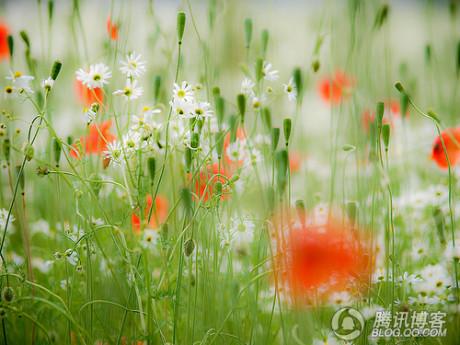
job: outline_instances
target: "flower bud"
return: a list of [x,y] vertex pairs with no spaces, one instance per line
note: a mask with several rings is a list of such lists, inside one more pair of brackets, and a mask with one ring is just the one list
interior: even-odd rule
[[186,147],[185,152],[185,162],[187,173],[189,173],[191,169],[192,159],[192,150],[188,147]]
[[344,146],[343,144],[342,150],[346,152],[351,152],[356,150],[356,147],[353,145],[349,144],[345,144]]
[[256,61],[255,72],[257,82],[258,81],[260,81],[263,77],[263,64],[264,62],[262,58],[258,58]]
[[154,81],[154,98],[157,103],[159,98],[161,88],[162,80],[161,76],[160,75],[156,75]]
[[222,157],[224,144],[224,133],[225,132],[221,131],[217,133],[216,133],[215,137],[216,143],[216,150],[219,159]]
[[406,93],[401,93],[400,98],[400,103],[401,115],[404,119],[407,115],[407,114],[409,103],[409,99]]
[[193,239],[189,238],[184,244],[184,252],[185,256],[189,257],[194,251],[195,247],[195,243]]
[[14,290],[9,286],[5,286],[3,290],[2,291],[2,301],[4,301],[8,303],[13,301],[14,297]]
[[147,161],[148,168],[151,184],[153,184],[155,178],[156,168],[156,161],[154,157],[149,157]]
[[288,146],[289,141],[291,133],[291,129],[292,123],[290,118],[285,118],[283,122],[283,129],[284,133],[285,141],[286,146]]
[[396,84],[394,85],[397,90],[401,93],[405,93],[405,91],[403,85],[402,86],[401,82],[397,81],[399,82],[394,83]]
[[278,145],[280,134],[280,128],[276,127],[272,129],[272,137],[271,135],[272,143],[272,150],[275,151]]
[[178,40],[179,44],[182,44],[182,41],[184,33],[185,28],[186,16],[185,12],[181,11],[177,13],[177,30]]
[[242,123],[244,123],[244,119],[246,106],[246,96],[243,94],[238,94],[237,97],[237,102],[239,113],[241,117],[242,121]]
[[20,31],[20,35],[22,39],[25,44],[27,49],[30,49],[30,42],[27,32],[23,30],[24,31]]
[[433,120],[438,123],[440,123],[439,117],[438,116],[434,111],[430,110],[428,110],[427,113],[428,116]]
[[185,211],[189,216],[192,212],[192,195],[189,189],[187,188],[183,188],[181,191],[181,195]]
[[377,123],[378,127],[380,128],[382,124],[384,113],[384,103],[382,102],[378,102],[377,104],[377,108],[376,112],[377,116],[376,117],[378,122]]
[[218,96],[216,98],[216,114],[219,126],[220,125],[221,125],[223,121],[225,113],[225,103],[223,98],[224,97]]
[[383,4],[381,8],[377,12],[374,24],[374,26],[377,30],[378,29],[384,24],[387,19],[389,11],[389,7],[388,4]]
[[388,124],[384,124],[382,128],[382,136],[386,152],[387,151],[388,151],[390,136],[390,125]]
[[3,141],[3,153],[6,161],[8,162],[10,161],[11,143],[9,139],[8,138]]
[[8,35],[7,39],[8,47],[11,60],[13,58],[14,48],[14,39],[12,35]]
[[238,117],[236,115],[232,115],[229,120],[230,124],[230,142],[233,143],[235,142],[236,138],[238,121]]
[[286,150],[282,150],[276,153],[276,159],[277,183],[278,187],[281,192],[285,190],[287,180],[288,162],[288,151]]
[[52,21],[54,12],[54,1],[52,0],[48,0],[48,17],[50,22]]
[[219,198],[221,197],[223,189],[223,186],[221,182],[219,181],[218,180],[215,184],[214,188],[215,192],[215,195]]
[[57,167],[59,165],[62,149],[62,145],[59,139],[53,138],[53,142],[54,158]]
[[272,126],[272,119],[270,110],[268,107],[264,107],[262,111],[262,120],[265,125],[269,131],[271,130]]
[[302,74],[301,69],[298,67],[294,69],[293,74],[293,80],[297,90],[297,91],[298,98],[299,100],[303,90],[303,85]]
[[248,50],[249,49],[252,39],[253,24],[252,19],[248,18],[247,18],[244,23],[245,39],[245,46]]
[[51,70],[50,77],[54,80],[56,80],[60,72],[62,67],[62,63],[58,60],[56,60],[53,65]]
[[312,67],[313,72],[316,73],[320,68],[320,61],[317,59],[315,59],[312,63],[311,67]]
[[197,149],[199,146],[200,140],[199,133],[194,132],[193,134],[192,132],[191,143],[191,148],[193,149]]

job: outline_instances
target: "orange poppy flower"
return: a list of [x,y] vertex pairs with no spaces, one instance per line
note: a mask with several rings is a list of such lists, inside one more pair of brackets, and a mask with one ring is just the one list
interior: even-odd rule
[[[211,165],[208,165],[205,170],[200,172],[196,178],[195,183],[195,194],[201,198],[206,201],[213,195],[216,183],[220,182],[225,185],[226,179],[225,177],[229,178],[229,175],[223,167],[219,168],[219,163],[215,163]],[[222,194],[221,199],[225,199],[226,195],[225,190]],[[224,176],[215,176],[218,174]]]
[[302,301],[310,301],[316,298],[328,297],[331,293],[345,290],[351,287],[358,288],[365,287],[366,282],[370,275],[371,263],[370,249],[361,232],[356,228],[330,218],[325,224],[320,225],[309,223],[303,215],[301,223],[297,222],[286,229],[280,226],[276,234],[277,251],[276,268],[278,280],[277,288],[281,289],[286,288],[295,300]]
[[448,163],[445,155],[444,150],[441,139],[442,136],[449,160],[451,166],[457,165],[460,161],[460,127],[458,128],[453,128],[447,129],[441,133],[441,136],[436,137],[435,142],[434,140],[432,151],[431,158],[440,168],[444,169],[448,169]]
[[79,101],[84,105],[88,107],[93,103],[97,103],[102,104],[104,100],[104,96],[102,88],[98,88],[90,89],[83,85],[81,81],[77,80],[75,82],[75,91]]
[[289,154],[289,165],[291,173],[297,172],[300,170],[302,163],[302,158],[300,154],[296,151],[290,151]]
[[117,40],[118,40],[118,26],[112,22],[110,16],[108,16],[106,23],[107,32],[109,36],[110,39],[114,41]]
[[338,104],[349,97],[352,89],[355,83],[353,79],[344,73],[340,71],[336,71],[334,75],[325,78],[320,81],[318,85],[318,89],[319,93],[323,100],[329,103],[334,104]]
[[80,152],[78,147],[74,143],[73,148],[69,153],[75,158],[80,158],[82,154],[98,154],[102,153],[107,150],[107,144],[116,140],[116,136],[110,132],[110,128],[112,124],[112,120],[108,120],[100,124],[91,124],[89,127],[89,133],[86,137],[81,137],[80,140],[81,148],[84,149],[84,152]]
[[7,25],[3,23],[0,23],[0,60],[7,59],[9,58],[9,51],[8,40],[9,30]]
[[[158,228],[167,218],[169,210],[169,206],[167,198],[161,195],[157,195],[155,199],[155,207],[152,211],[152,215],[148,226],[154,229]],[[131,218],[132,226],[134,233],[139,234],[141,230],[141,222],[138,212],[133,212]],[[152,196],[147,194],[146,199],[146,206],[144,213],[144,221],[146,224],[152,205]]]

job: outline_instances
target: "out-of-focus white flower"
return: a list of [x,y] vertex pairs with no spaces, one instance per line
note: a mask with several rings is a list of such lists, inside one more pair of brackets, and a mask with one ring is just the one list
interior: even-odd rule
[[125,60],[120,61],[121,66],[119,70],[129,78],[132,77],[139,78],[146,70],[145,61],[143,61],[141,55],[134,52],[131,53],[127,55]]
[[46,90],[44,91],[50,91],[54,85],[54,81],[51,77],[47,77],[49,78],[43,80],[41,84],[42,88]]
[[120,164],[122,163],[122,159],[123,151],[121,143],[118,141],[114,141],[110,143],[108,143],[106,152],[105,150],[104,152],[104,156],[109,159],[114,163],[116,164]]
[[67,260],[71,265],[76,266],[78,262],[79,259],[78,254],[75,250],[71,249],[67,249],[65,252],[65,255]]
[[277,79],[278,79],[278,71],[272,69],[272,64],[266,61],[264,61],[263,66],[263,71],[262,71],[264,79],[268,81],[273,81]]
[[21,72],[19,71],[15,71],[17,72],[12,72],[11,71],[10,76],[6,77],[6,79],[11,81],[12,85],[11,86],[12,92],[15,91],[19,93],[25,92],[32,93],[33,91],[30,86],[30,83],[35,79],[33,76],[25,75]]
[[284,92],[287,94],[289,101],[295,101],[297,97],[297,89],[295,85],[294,84],[293,78],[290,78],[289,82],[287,84],[283,84]]
[[244,78],[241,84],[241,93],[242,93],[248,96],[253,97],[254,95],[254,90],[255,84],[251,79],[247,78]]
[[330,295],[329,299],[329,303],[334,306],[343,306],[350,305],[352,301],[352,298],[349,292],[345,291],[340,291],[342,292],[335,292]]
[[49,223],[45,220],[43,219],[41,219],[31,224],[31,228],[30,228],[32,236],[33,235],[38,234],[42,234],[46,236],[50,236],[51,232],[50,231],[50,227]]
[[138,82],[137,80],[127,79],[124,88],[122,89],[117,90],[112,93],[115,95],[121,95],[125,97],[129,100],[134,100],[142,96],[143,92],[143,88],[139,86],[138,87]]
[[213,113],[210,103],[206,102],[198,102],[193,104],[192,111],[190,114],[190,117],[194,118],[197,120],[202,120],[206,118],[212,117]]
[[424,296],[431,296],[434,294],[439,294],[444,293],[449,286],[452,286],[452,280],[445,267],[439,264],[434,265],[429,265],[424,267],[420,272],[421,281],[413,285],[413,289],[418,293]]
[[455,260],[460,260],[460,238],[459,238],[455,240],[455,247],[451,242],[447,247],[445,252],[445,256],[447,260],[452,260],[457,259]]
[[[0,209],[0,226],[2,229],[3,230],[6,224],[8,215],[8,210],[4,209]],[[10,224],[14,222],[15,220],[15,219],[13,215],[14,214],[10,214],[9,224],[10,222]]]
[[235,142],[229,144],[226,150],[226,153],[228,157],[231,161],[236,162],[244,160],[246,157],[245,141],[237,139]]
[[107,65],[101,63],[91,65],[88,71],[81,68],[76,71],[76,76],[77,80],[81,81],[81,83],[90,89],[98,88],[102,88],[106,84],[108,84],[108,80],[112,77],[112,75]]
[[128,131],[128,133],[124,135],[123,140],[123,144],[125,151],[129,154],[133,153],[137,150],[141,148],[141,144],[142,140],[141,136],[138,132],[132,131]]
[[189,84],[185,81],[183,81],[180,85],[176,83],[174,84],[173,91],[173,99],[174,103],[177,101],[193,102],[194,98],[194,93],[191,85]]
[[174,114],[181,118],[188,118],[192,116],[190,115],[193,110],[193,102],[187,102],[182,99],[174,99],[174,100],[170,102],[170,104],[172,108]]
[[37,269],[41,272],[45,274],[46,274],[51,270],[53,263],[53,261],[51,260],[46,260],[46,261],[40,258],[33,258],[32,261],[32,266]]
[[100,105],[97,103],[92,103],[88,109],[86,109],[85,114],[86,123],[89,124],[95,120],[97,115],[97,113],[99,110]]
[[153,249],[155,248],[158,241],[159,237],[158,231],[151,229],[145,229],[142,241],[142,245],[144,248]]

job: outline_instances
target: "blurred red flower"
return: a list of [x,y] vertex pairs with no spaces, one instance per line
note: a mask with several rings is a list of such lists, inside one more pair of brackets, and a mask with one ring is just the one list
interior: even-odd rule
[[81,147],[84,151],[80,153],[80,148],[74,144],[73,148],[70,152],[71,156],[75,158],[80,158],[82,154],[100,154],[107,150],[107,144],[116,140],[116,136],[110,132],[110,128],[112,124],[112,120],[108,120],[99,124],[91,124],[89,127],[89,131],[88,135],[80,138],[80,143]]
[[[203,199],[203,201],[207,201],[213,194],[215,190],[215,186],[217,182],[225,184],[230,176],[227,172],[223,167],[219,167],[219,163],[215,163],[207,166],[204,170],[199,173],[194,182],[195,186],[194,191],[196,195]],[[224,189],[222,193],[221,199],[226,199],[228,192],[227,194]]]
[[[152,211],[152,215],[149,224],[148,222],[148,227],[155,229],[159,227],[167,218],[169,210],[169,205],[168,201],[166,197],[161,195],[157,195],[155,199],[155,206]],[[132,226],[134,233],[139,234],[141,230],[141,220],[139,216],[139,211],[132,213],[131,220]],[[152,196],[147,194],[146,199],[146,205],[144,213],[144,223],[147,223],[147,219],[149,215],[150,211],[152,207]]]
[[0,23],[0,60],[7,59],[9,58],[9,51],[8,40],[9,30],[8,26],[4,23]]
[[104,96],[102,88],[98,88],[90,89],[83,85],[81,81],[77,80],[75,82],[75,90],[79,101],[86,106],[90,106],[91,104],[96,103],[102,104],[104,100]]
[[441,139],[442,137],[446,149],[449,160],[451,166],[457,165],[460,160],[460,127],[458,128],[450,128],[445,130],[441,132],[441,136],[436,137],[435,142],[434,140],[432,151],[431,158],[440,168],[444,169],[448,169],[448,163],[445,154]]
[[345,74],[344,72],[337,70],[334,75],[326,77],[321,80],[318,85],[318,90],[320,95],[323,100],[329,103],[334,104],[338,104],[349,97],[352,89],[355,83],[353,79]]
[[118,26],[111,21],[111,17],[109,15],[106,22],[106,24],[107,32],[109,36],[110,39],[116,41],[114,40],[118,40]]

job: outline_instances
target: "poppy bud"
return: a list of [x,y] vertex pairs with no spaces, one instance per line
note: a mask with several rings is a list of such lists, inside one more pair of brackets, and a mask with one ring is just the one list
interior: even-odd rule
[[376,116],[378,123],[377,121],[377,126],[380,128],[382,124],[384,113],[384,103],[382,102],[378,102],[377,104],[377,108],[376,112],[377,116]]
[[54,1],[52,0],[48,0],[48,17],[50,22],[51,22],[53,18],[54,8]]
[[285,190],[287,180],[288,162],[288,154],[287,150],[282,150],[276,153],[276,159],[277,181],[277,183],[279,188],[281,192]]
[[264,62],[262,58],[258,58],[256,61],[255,71],[256,79],[258,81],[260,81],[262,79],[263,75],[263,64]]
[[435,111],[429,110],[428,109],[427,114],[428,116],[437,123],[440,123],[440,121],[436,113],[433,112]]
[[387,151],[388,151],[390,136],[390,125],[388,124],[384,124],[382,128],[382,136],[386,152]]
[[12,35],[8,35],[7,40],[8,46],[10,57],[11,58],[13,58],[14,48],[14,39]]
[[262,52],[263,56],[266,56],[267,49],[268,45],[269,37],[269,33],[267,29],[263,30],[261,34],[261,38],[262,44],[261,43],[262,48]]
[[147,161],[148,169],[150,177],[151,183],[152,185],[153,183],[155,178],[156,166],[156,161],[154,157],[149,157]]
[[232,115],[230,118],[230,141],[231,143],[235,142],[236,138],[237,128],[238,119],[236,115]]
[[16,170],[18,181],[19,179],[19,184],[22,190],[24,190],[25,182],[24,173],[24,169],[21,169],[21,166],[16,166]]
[[157,103],[159,98],[161,88],[162,80],[161,76],[160,75],[156,75],[154,81],[154,98]]
[[62,63],[58,60],[56,60],[53,65],[51,71],[50,75],[53,80],[56,80],[60,72],[62,67]]
[[272,127],[272,119],[270,109],[267,107],[263,109],[262,114],[262,120],[265,125],[269,131]]
[[181,11],[177,13],[177,27],[178,43],[182,45],[182,41],[184,33],[185,28],[186,16],[185,12]]
[[6,161],[9,162],[10,158],[11,144],[9,139],[5,139],[3,142],[3,153]]
[[185,152],[185,161],[187,173],[189,173],[191,169],[192,159],[192,150],[188,147],[186,147]]
[[272,137],[271,135],[272,143],[272,150],[275,151],[277,147],[279,141],[280,133],[280,128],[276,127],[272,129]]
[[248,50],[249,49],[252,39],[253,24],[252,19],[248,18],[246,18],[244,23],[245,39],[245,46]]
[[320,61],[317,59],[315,59],[312,63],[311,67],[312,67],[313,72],[316,73],[320,68]]
[[14,297],[14,291],[11,287],[7,286],[2,290],[2,301],[4,301],[8,303],[12,301],[13,301]]
[[394,83],[396,84],[394,85],[397,90],[401,93],[405,93],[405,91],[403,85],[402,86],[401,82],[397,81],[399,82]]
[[199,133],[194,132],[193,134],[192,132],[191,143],[191,148],[193,149],[197,149],[199,146],[200,139],[199,137]]
[[283,129],[284,133],[285,141],[286,146],[288,146],[288,144],[290,137],[291,133],[291,129],[292,123],[290,118],[285,118],[283,122]]
[[427,64],[429,64],[431,62],[431,58],[432,52],[431,45],[429,44],[428,43],[425,47],[425,59]]
[[409,99],[407,95],[408,94],[402,93],[400,97],[400,104],[401,114],[403,118],[406,117],[409,103]]
[[223,121],[225,113],[225,105],[223,97],[219,96],[217,96],[216,99],[216,114],[219,125],[221,125]]
[[293,74],[293,80],[297,90],[298,99],[300,99],[300,95],[302,94],[303,86],[302,73],[300,68],[298,67],[294,69]]
[[224,133],[225,132],[221,131],[217,133],[216,133],[215,137],[216,143],[216,149],[218,156],[219,160],[222,157],[224,144]]
[[378,11],[375,20],[374,27],[378,29],[384,24],[388,16],[389,10],[389,6],[386,4],[384,4]]
[[23,30],[24,31],[20,31],[20,35],[28,50],[29,48],[30,50],[30,42],[27,32]]
[[181,191],[181,195],[186,213],[189,215],[192,213],[192,195],[189,189],[187,188],[183,188]]
[[239,113],[241,117],[242,121],[242,123],[244,123],[244,119],[246,106],[246,96],[243,94],[238,94],[237,97],[237,102]]
[[185,256],[189,257],[193,252],[195,248],[195,243],[193,239],[188,239],[184,244],[184,252]]

